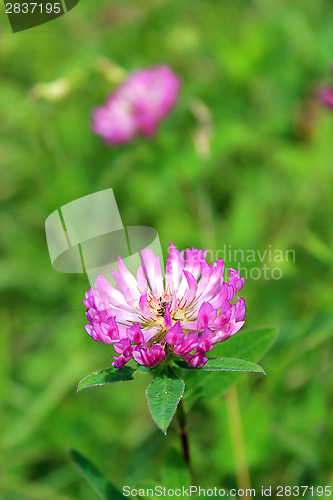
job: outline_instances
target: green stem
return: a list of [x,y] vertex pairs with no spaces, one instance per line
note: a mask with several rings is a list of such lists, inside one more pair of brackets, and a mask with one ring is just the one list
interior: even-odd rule
[[192,473],[189,442],[187,430],[186,416],[182,400],[181,399],[178,405],[177,412],[179,435],[183,453],[183,457],[190,473],[192,477]]
[[250,480],[245,448],[244,438],[238,396],[236,387],[232,386],[227,392],[225,396],[227,410],[232,444],[236,468],[237,481],[238,487],[242,489],[246,492],[250,489]]
[[[202,165],[200,170],[198,166],[197,184],[194,188],[198,210],[198,216],[201,232],[201,236],[205,247],[216,251],[216,246],[214,222],[214,212],[209,193],[207,188],[210,177],[206,175],[209,170],[209,162],[211,159],[211,146],[210,142],[212,129],[212,123],[209,109],[201,102],[197,102],[192,110],[198,121],[198,127],[195,141],[198,158]],[[237,480],[238,486],[246,492],[250,487],[250,483],[249,470],[246,455],[238,396],[236,387],[232,387],[226,394],[226,401],[233,452],[235,457]]]

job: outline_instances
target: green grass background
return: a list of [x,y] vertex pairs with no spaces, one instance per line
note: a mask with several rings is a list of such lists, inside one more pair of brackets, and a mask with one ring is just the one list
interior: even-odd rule
[[[242,292],[247,304],[247,326],[276,325],[281,329],[278,339],[262,362],[268,377],[248,373],[237,385],[251,485],[324,485],[332,483],[332,427],[333,241],[333,113],[321,107],[316,98],[316,87],[330,78],[329,67],[333,54],[333,14],[330,0],[224,0],[157,0],[83,2],[60,19],[26,32],[11,34],[2,10],[0,45],[1,80],[0,85],[0,248],[1,329],[0,380],[2,397],[1,436],[1,477],[4,500],[91,500],[96,497],[70,462],[65,447],[74,447],[93,459],[118,487],[148,479],[161,482],[161,468],[168,449],[179,444],[174,423],[166,438],[156,427],[149,415],[144,395],[147,379],[75,393],[77,382],[91,371],[110,365],[110,347],[94,342],[84,331],[84,310],[81,301],[89,282],[84,275],[65,275],[52,270],[43,227],[47,216],[63,204],[102,189],[113,188],[124,224],[153,226],[158,232],[166,256],[170,239],[180,248],[188,246],[223,249],[225,244],[241,250],[295,249],[295,260],[278,264],[284,273],[280,280],[248,279]],[[178,106],[161,126],[157,138],[116,148],[108,147],[90,131],[91,108],[103,102],[117,75],[110,62],[128,70],[163,62],[169,64],[184,81]],[[195,403],[188,417],[194,467],[200,486],[236,487],[236,464],[224,396]],[[58,100],[44,99],[37,85],[62,78],[69,92]],[[197,149],[198,135],[209,132],[210,156],[201,159]],[[249,269],[262,264],[245,263]],[[203,119],[194,110],[203,109]]]

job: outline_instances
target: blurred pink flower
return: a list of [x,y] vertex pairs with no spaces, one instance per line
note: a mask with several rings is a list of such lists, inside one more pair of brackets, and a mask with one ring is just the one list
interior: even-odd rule
[[333,88],[331,88],[327,86],[324,86],[319,89],[318,93],[319,99],[324,106],[333,109]]
[[96,108],[93,112],[92,130],[102,137],[108,144],[119,144],[129,142],[139,134],[148,137],[155,135],[159,122],[170,112],[177,100],[180,87],[180,80],[167,65],[159,65],[154,67],[139,70],[132,73],[109,97],[105,105]]
[[85,326],[87,332],[94,340],[113,345],[114,350],[118,355],[112,365],[121,368],[131,359],[142,365],[154,367],[166,356],[173,354],[180,357],[193,367],[202,366],[207,362],[206,352],[212,350],[215,343],[223,342],[239,331],[243,324],[246,311],[244,298],[238,298],[237,303],[231,304],[237,292],[243,287],[245,280],[240,277],[240,272],[231,269],[228,284],[223,279],[224,264],[222,258],[210,265],[205,261],[206,251],[195,249],[186,249],[185,255],[170,242],[170,250],[166,265],[165,279],[163,280],[159,259],[149,248],[141,251],[141,263],[134,278],[118,256],[118,269],[113,272],[116,283],[115,289],[101,274],[96,278],[95,287],[86,292],[83,304],[87,308],[86,315],[90,323]]
[[[318,97],[322,104],[326,107],[333,109],[333,87],[326,85],[324,85],[318,89]],[[331,65],[331,70],[333,74],[333,62]]]

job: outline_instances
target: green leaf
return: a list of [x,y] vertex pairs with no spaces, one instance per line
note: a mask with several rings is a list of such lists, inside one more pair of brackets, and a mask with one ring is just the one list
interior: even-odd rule
[[202,369],[204,371],[225,371],[248,372],[257,372],[262,373],[266,375],[262,367],[254,363],[245,360],[233,358],[220,357],[222,358],[212,358],[208,360],[208,361]]
[[239,359],[222,357],[220,358],[209,358],[206,364],[202,367],[193,368],[188,366],[186,362],[176,362],[183,368],[192,370],[205,371],[236,371],[241,372],[245,371],[250,372],[260,372],[266,375],[262,367],[258,365],[251,362]]
[[[214,346],[214,353],[222,357],[239,358],[246,361],[258,362],[272,345],[277,335],[277,329],[273,327],[265,327],[261,328],[243,331],[234,336],[227,341]],[[226,390],[239,380],[243,372],[232,372],[224,373],[223,376],[215,373],[203,373],[199,375],[194,372],[188,371],[188,377],[186,377],[186,382],[187,390],[185,394],[185,399],[193,401],[201,397],[210,398],[223,394]]]
[[158,426],[165,434],[176,410],[178,403],[183,395],[185,386],[184,381],[168,366],[164,366],[158,373],[156,377],[147,388],[146,394],[151,415]]
[[95,490],[103,500],[122,500],[126,498],[116,487],[112,485],[107,478],[105,478],[95,465],[88,459],[80,453],[73,449],[69,449],[68,451],[71,458],[76,466],[79,470],[83,476],[90,484]]
[[112,366],[112,367],[91,374],[80,381],[77,388],[77,392],[85,388],[97,386],[118,382],[133,380],[133,376],[136,370],[126,365],[123,369],[116,368]]
[[228,341],[217,344],[214,347],[214,353],[224,357],[239,358],[254,362],[258,362],[275,341],[278,331],[278,329],[274,327],[263,327],[255,329],[245,330],[231,337]]
[[156,368],[146,367],[148,366],[140,365],[138,364],[136,368],[135,369],[135,373],[139,373],[144,374],[153,372],[157,369]]

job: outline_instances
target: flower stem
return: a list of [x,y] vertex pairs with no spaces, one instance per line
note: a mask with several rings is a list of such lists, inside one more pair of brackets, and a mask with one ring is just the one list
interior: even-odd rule
[[187,430],[186,417],[182,400],[180,400],[177,410],[178,424],[179,431],[179,435],[182,447],[183,457],[187,466],[191,476],[192,476],[192,472],[190,454],[189,442]]
[[239,488],[243,489],[246,493],[250,488],[250,480],[245,448],[244,438],[238,396],[236,387],[232,386],[227,392],[225,396],[231,437],[232,445],[236,467],[237,483]]

